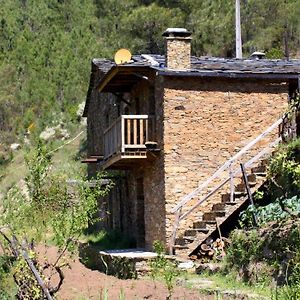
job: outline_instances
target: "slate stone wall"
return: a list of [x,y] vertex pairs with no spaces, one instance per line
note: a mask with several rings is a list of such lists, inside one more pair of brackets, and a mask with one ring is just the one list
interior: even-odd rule
[[[116,106],[118,102],[114,95],[94,91],[88,114],[88,154],[103,154],[103,132],[114,119],[120,114],[148,114],[153,116],[153,124],[154,128],[152,139],[157,142],[161,153],[156,156],[149,154],[147,162],[133,164],[131,168],[125,171],[118,171],[120,178],[111,194],[99,204],[103,211],[107,210],[111,213],[104,215],[102,227],[118,229],[136,239],[138,246],[145,246],[150,250],[155,240],[160,240],[167,243],[173,227],[174,215],[169,212],[183,197],[214,173],[216,169],[239,150],[276,121],[287,107],[288,89],[287,85],[283,83],[272,83],[265,81],[246,80],[240,81],[236,79],[218,80],[214,79],[180,78],[156,76],[154,86],[150,86],[146,83],[142,82],[134,87],[131,94],[127,93],[122,96],[132,104],[128,106],[123,102]],[[219,202],[220,198],[216,196],[208,203],[204,205],[189,219],[181,224],[186,228],[191,227],[193,219],[211,207],[214,202]],[[91,163],[88,174],[94,175],[100,167]],[[143,199],[139,198],[137,185],[143,183]],[[144,201],[144,217],[142,221],[141,206]],[[245,159],[250,158],[253,153],[248,153]],[[263,143],[257,146],[263,147]],[[191,203],[195,203],[196,198]]]
[[[281,83],[276,84],[262,81],[216,80],[204,80],[193,78],[183,80],[166,77],[164,83],[164,118],[163,122],[164,142],[163,152],[164,156],[166,214],[166,235],[168,240],[173,227],[174,215],[169,212],[185,195],[192,191],[208,178],[226,161],[252,140],[275,122],[284,112],[288,103],[288,86]],[[214,202],[220,202],[220,197],[216,196],[198,209],[193,217],[201,217],[202,213],[211,207]],[[192,218],[180,224],[186,229],[192,225]],[[198,200],[193,199],[184,210],[185,211]],[[255,152],[250,152],[244,159],[250,158]],[[264,143],[258,143],[258,147],[263,147]],[[275,129],[272,139],[277,134]]]
[[167,68],[172,69],[184,70],[192,68],[191,67],[191,38],[177,37],[168,37],[166,38],[165,38],[166,60],[166,64]]

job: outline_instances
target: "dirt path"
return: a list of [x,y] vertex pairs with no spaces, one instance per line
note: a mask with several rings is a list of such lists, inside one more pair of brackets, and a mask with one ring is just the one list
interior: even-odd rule
[[[80,299],[80,297],[86,297],[89,299],[101,299],[105,293],[107,290],[108,298],[109,300],[114,299],[120,299],[120,296],[123,292],[124,298],[122,299],[158,299],[156,300],[166,299],[168,293],[166,288],[159,282],[154,283],[153,281],[141,279],[137,280],[120,280],[114,277],[103,274],[97,271],[92,271],[85,268],[80,262],[76,261],[71,264],[71,269],[65,272],[66,280],[62,287],[61,291],[58,295],[58,299]],[[203,296],[196,291],[189,290],[181,287],[176,287],[174,293],[173,299],[200,299],[206,300],[213,299],[213,297]]]
[[[94,271],[87,268],[77,259],[69,261],[70,268],[65,268],[64,270],[65,280],[58,294],[56,294],[56,298],[60,300],[65,299],[71,300],[95,299],[100,300],[104,299],[111,300],[117,300],[121,299],[132,300],[148,299],[155,300],[161,300],[166,299],[168,292],[166,288],[162,283],[144,279],[134,280],[121,280],[115,277],[106,275],[98,271]],[[200,295],[198,291],[189,289],[177,285],[174,290],[173,300],[193,299],[198,300],[214,300],[213,296]],[[49,261],[54,260],[57,256],[56,248],[52,247],[48,250],[46,255]],[[44,250],[39,249],[41,255],[45,254]],[[103,296],[107,294],[107,299]],[[124,296],[122,299],[122,293]]]

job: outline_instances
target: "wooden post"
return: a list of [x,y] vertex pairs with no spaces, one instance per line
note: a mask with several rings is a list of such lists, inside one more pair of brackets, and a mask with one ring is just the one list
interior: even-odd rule
[[125,120],[123,114],[121,117],[121,153],[124,153],[125,151]]
[[113,133],[113,142],[112,149],[112,153],[116,153],[118,152],[117,145],[117,133],[118,135],[117,129],[118,131],[117,123],[116,123],[113,128],[114,132]]
[[176,237],[177,232],[179,225],[180,219],[182,208],[183,207],[179,208],[176,214],[175,219],[174,226],[170,242],[169,249],[169,254],[172,255],[174,254],[174,249]]
[[144,140],[144,121],[145,120],[141,119],[139,121],[139,144],[141,145],[145,143]]
[[[249,200],[254,209],[256,209],[255,208],[251,192],[250,187],[248,181],[247,174],[243,163],[240,164],[243,176],[243,179],[245,184],[248,197]],[[254,225],[257,226],[258,224],[257,217],[255,211],[253,211],[253,215]]]
[[232,167],[232,163],[230,163],[229,169],[230,185],[230,202],[234,202],[234,179]]
[[133,144],[136,145],[137,145],[137,119],[133,119]]
[[149,126],[148,119],[149,118],[145,119],[145,142],[148,142],[149,140],[149,138],[148,133],[149,131],[148,124]]
[[126,142],[129,146],[131,143],[131,119],[126,119],[127,127],[127,140]]

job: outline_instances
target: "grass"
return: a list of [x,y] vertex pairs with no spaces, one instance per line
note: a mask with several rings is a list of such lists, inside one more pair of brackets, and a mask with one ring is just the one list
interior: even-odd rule
[[26,169],[25,163],[24,160],[24,151],[22,150],[18,150],[20,151],[16,152],[11,162],[4,166],[0,166],[0,194],[5,194],[6,192],[11,186],[25,177]]
[[101,230],[101,231],[89,233],[82,237],[83,242],[89,243],[91,245],[96,246],[101,250],[108,250],[119,249],[134,248],[135,244],[133,240],[125,236],[118,231],[107,231]]
[[[53,166],[55,171],[67,171],[67,173],[71,175],[80,173],[82,174],[86,174],[85,166],[77,159],[75,159],[79,150],[80,144],[84,134],[77,139],[66,145],[53,154]],[[13,153],[14,155],[13,159],[6,165],[0,165],[0,198],[1,200],[1,194],[5,195],[8,189],[15,184],[21,180],[26,176],[26,167],[24,158],[25,150],[21,149]],[[53,149],[58,147],[65,142],[59,141],[54,141],[52,145]],[[76,132],[72,135],[75,136],[83,129],[79,128],[77,134]]]
[[[246,295],[251,296],[251,299],[270,299],[271,295],[271,289],[267,288],[263,285],[257,285],[251,286],[241,281],[236,280],[236,275],[231,273],[227,274],[218,273],[214,274],[209,274],[205,272],[199,275],[193,274],[186,274],[183,278],[185,282],[186,287],[195,289],[198,289],[202,292],[208,294],[215,294],[217,298],[219,293],[222,300],[222,294],[231,294],[233,298],[235,295],[239,295],[243,294]],[[201,286],[201,282],[205,283],[205,281],[210,282],[210,284]]]

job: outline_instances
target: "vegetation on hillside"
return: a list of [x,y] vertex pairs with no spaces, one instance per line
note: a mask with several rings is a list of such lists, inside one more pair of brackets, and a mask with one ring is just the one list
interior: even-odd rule
[[[76,185],[68,185],[67,180],[67,171],[63,173],[53,168],[51,156],[45,146],[39,142],[36,148],[32,150],[25,156],[27,171],[24,184],[19,183],[13,186],[7,193],[0,208],[0,251],[5,256],[0,256],[0,278],[11,283],[7,286],[3,286],[0,280],[0,291],[11,291],[11,286],[12,277],[17,287],[16,292],[18,299],[41,299],[43,293],[32,272],[26,257],[27,254],[38,271],[52,294],[58,291],[64,279],[62,270],[64,266],[63,259],[66,254],[72,252],[76,249],[81,236],[88,227],[98,221],[98,201],[112,188],[112,183],[101,184],[101,173],[97,179],[99,183],[92,187],[84,177],[80,179],[77,173],[78,180]],[[49,245],[55,245],[59,250],[55,262],[48,261],[47,252]],[[44,259],[36,254],[36,246],[44,248]],[[60,282],[57,286],[53,285],[53,276],[59,276]]]
[[[298,138],[280,146],[270,161],[267,171],[267,178],[269,181],[264,197],[268,198],[269,204],[262,206],[259,205],[262,199],[257,199],[256,207],[250,206],[241,216],[241,221],[242,229],[231,232],[231,244],[227,251],[226,263],[228,269],[237,271],[240,277],[247,282],[251,284],[264,284],[268,286],[272,285],[277,287],[273,292],[273,299],[300,299],[300,224],[299,219],[300,197],[300,139]],[[256,214],[258,226],[253,224],[253,214]],[[278,290],[277,286],[284,286]]]
[[[234,56],[234,1],[222,0],[213,1],[139,0],[118,1],[114,0],[101,1],[95,0],[52,0],[40,1],[26,0],[20,1],[9,0],[1,1],[0,12],[0,137],[1,144],[0,153],[5,151],[5,145],[14,142],[17,138],[22,141],[23,135],[31,124],[38,132],[47,125],[61,121],[66,123],[73,120],[78,103],[84,101],[87,89],[91,57],[113,57],[113,53],[120,47],[127,47],[134,53],[163,53],[163,42],[161,34],[166,28],[184,26],[193,33],[193,55]],[[245,56],[255,50],[266,50],[269,57],[295,56],[300,44],[300,21],[298,17],[300,12],[300,0],[255,0],[243,0],[241,4],[244,50]]]

